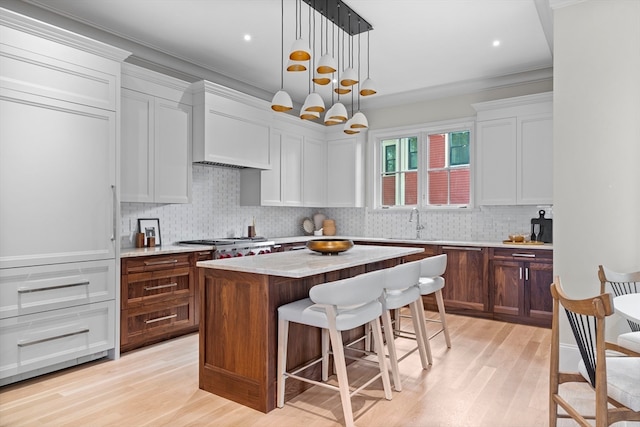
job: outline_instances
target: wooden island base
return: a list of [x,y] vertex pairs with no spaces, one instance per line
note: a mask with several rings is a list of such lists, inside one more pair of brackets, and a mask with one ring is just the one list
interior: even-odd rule
[[[226,270],[215,267],[217,261],[208,261],[205,269],[199,263],[200,291],[202,306],[200,323],[199,388],[266,413],[276,408],[277,318],[277,308],[284,304],[308,297],[309,290],[316,284],[347,278],[363,273],[397,265],[404,261],[404,255],[384,260],[298,278]],[[289,335],[288,368],[301,366],[320,354],[320,333],[318,329],[295,324],[291,324]],[[310,385],[297,381],[287,381],[286,400],[300,393]],[[346,340],[362,335],[363,329],[343,334]],[[273,254],[259,257],[264,259],[287,254]],[[320,378],[319,365],[316,377]]]

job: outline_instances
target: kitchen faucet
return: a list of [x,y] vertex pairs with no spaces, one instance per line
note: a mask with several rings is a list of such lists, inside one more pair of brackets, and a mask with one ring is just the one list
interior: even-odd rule
[[423,228],[424,230],[424,226],[420,224],[420,214],[419,210],[415,207],[411,211],[410,215],[409,222],[413,222],[414,211],[416,215],[416,239],[421,239],[420,232]]

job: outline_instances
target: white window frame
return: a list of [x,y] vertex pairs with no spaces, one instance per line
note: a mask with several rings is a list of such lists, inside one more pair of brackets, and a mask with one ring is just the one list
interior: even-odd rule
[[[409,210],[415,207],[428,210],[456,210],[473,208],[474,204],[475,182],[475,118],[465,118],[427,123],[413,126],[382,129],[368,132],[368,145],[369,173],[371,185],[369,187],[369,208],[376,210]],[[467,129],[470,133],[469,137],[470,149],[470,200],[468,205],[445,205],[437,206],[428,204],[428,180],[427,165],[428,155],[427,151],[428,147],[427,138],[429,134],[455,132]],[[382,154],[382,140],[406,138],[412,136],[418,136],[418,205],[383,206],[381,198]]]

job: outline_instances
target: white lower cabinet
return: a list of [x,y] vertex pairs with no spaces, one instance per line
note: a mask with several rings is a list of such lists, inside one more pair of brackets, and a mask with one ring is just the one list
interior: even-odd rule
[[0,384],[4,384],[3,379],[28,372],[32,372],[71,360],[109,350],[115,346],[115,300],[103,302],[15,317],[0,320]]
[[552,97],[550,93],[545,93],[477,104],[473,106],[478,111],[476,129],[476,153],[477,165],[476,172],[477,188],[476,199],[478,205],[536,205],[553,203],[553,126]]

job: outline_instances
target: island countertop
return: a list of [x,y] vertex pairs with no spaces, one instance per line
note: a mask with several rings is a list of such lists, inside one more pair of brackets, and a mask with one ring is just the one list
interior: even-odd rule
[[349,250],[336,255],[323,255],[306,249],[297,251],[291,251],[259,256],[242,257],[205,261],[197,262],[197,267],[227,270],[242,272],[294,278],[300,278],[333,271],[405,256],[422,252],[422,248],[384,246],[355,245]]

